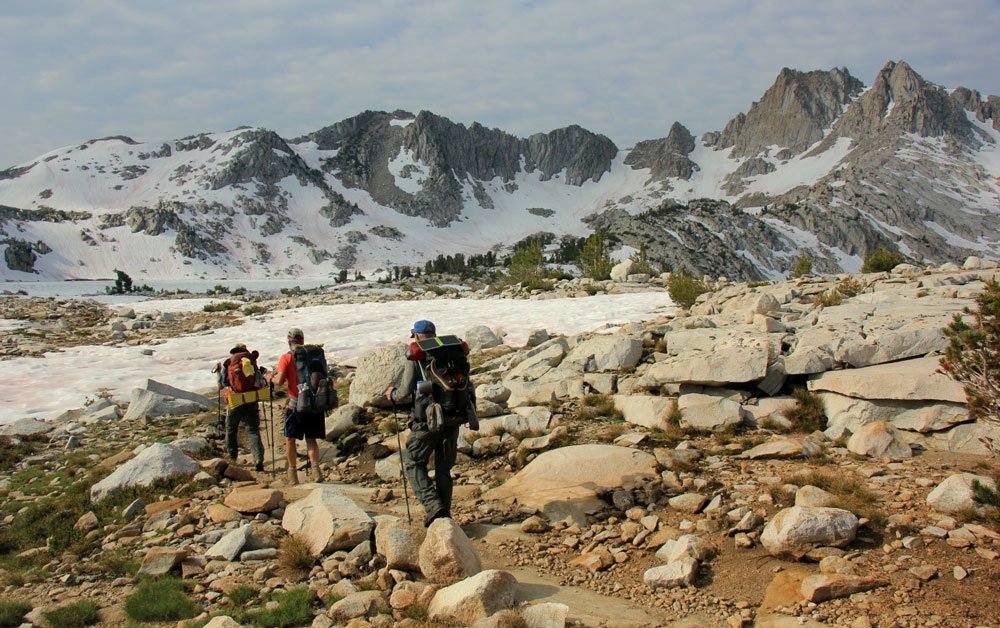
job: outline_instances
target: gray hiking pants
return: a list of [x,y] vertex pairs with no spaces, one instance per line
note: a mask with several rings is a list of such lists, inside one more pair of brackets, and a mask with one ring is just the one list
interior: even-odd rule
[[248,403],[229,410],[226,422],[226,449],[230,458],[235,459],[238,453],[237,442],[237,434],[239,426],[242,422],[246,427],[251,452],[255,463],[261,463],[264,459],[264,453],[260,433],[260,422],[257,403]]
[[[456,461],[459,426],[444,428],[436,432],[428,432],[424,426],[412,428],[406,443],[405,470],[415,493],[426,513],[430,515],[442,508],[450,512],[452,499],[453,483],[451,469]],[[429,476],[428,464],[432,455],[434,456],[435,478],[433,484]]]

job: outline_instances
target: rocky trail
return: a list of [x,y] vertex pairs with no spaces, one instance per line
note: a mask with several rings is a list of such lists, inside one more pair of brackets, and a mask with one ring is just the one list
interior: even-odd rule
[[[284,479],[281,443],[275,449],[277,472],[253,473],[245,454],[236,462],[224,460],[213,400],[152,382],[135,391],[126,409],[104,398],[50,421],[22,420],[0,427],[0,602],[27,600],[29,625],[57,625],[45,614],[83,599],[97,603],[100,626],[137,624],[126,611],[144,576],[181,578],[196,610],[157,625],[542,626],[1000,626],[1000,609],[987,601],[1000,584],[998,514],[972,500],[972,481],[993,486],[1000,462],[983,448],[997,427],[971,420],[951,381],[935,372],[944,324],[973,301],[995,269],[913,269],[856,278],[832,277],[758,285],[724,284],[678,315],[569,339],[534,333],[527,347],[508,347],[482,330],[471,330],[481,429],[461,432],[452,518],[422,529],[423,510],[410,496],[413,524],[407,525],[392,412],[377,402],[397,358],[395,347],[374,350],[344,374],[341,407],[329,415],[323,450],[324,483],[289,486]],[[800,386],[820,401],[820,424],[804,424]],[[300,617],[285,608],[284,592],[307,591],[313,596]],[[817,307],[815,297],[849,285],[848,278],[868,288]],[[286,612],[286,623],[267,623],[264,612]]]

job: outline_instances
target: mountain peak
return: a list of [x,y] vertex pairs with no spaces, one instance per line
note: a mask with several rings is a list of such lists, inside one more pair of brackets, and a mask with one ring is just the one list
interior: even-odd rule
[[733,148],[732,157],[747,157],[759,155],[773,145],[787,149],[793,154],[799,154],[824,137],[824,132],[840,114],[844,106],[863,89],[863,84],[844,68],[835,68],[829,71],[803,72],[784,67],[759,102],[754,102],[747,114],[739,114],[731,120],[713,144],[719,148]]

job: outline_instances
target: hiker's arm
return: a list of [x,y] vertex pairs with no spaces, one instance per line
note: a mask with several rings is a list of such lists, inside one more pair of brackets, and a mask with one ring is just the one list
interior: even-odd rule
[[286,373],[282,366],[280,358],[278,364],[274,371],[271,371],[267,378],[269,382],[276,386],[279,386],[285,383],[286,379]]
[[405,366],[402,378],[398,386],[392,386],[386,391],[386,395],[389,399],[399,403],[409,403],[412,399],[412,393],[416,386],[417,373],[417,363],[411,360],[406,360]]

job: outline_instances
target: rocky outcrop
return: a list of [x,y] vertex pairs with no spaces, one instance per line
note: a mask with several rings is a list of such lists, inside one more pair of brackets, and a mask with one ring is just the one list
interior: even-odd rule
[[689,180],[698,167],[689,157],[695,147],[695,140],[688,129],[678,122],[674,122],[666,138],[638,142],[626,157],[624,163],[636,169],[646,168],[650,169],[650,181],[660,181],[670,178]]
[[[586,180],[599,180],[619,150],[608,138],[590,132],[576,125],[520,139],[498,129],[488,129],[477,122],[468,127],[427,111],[415,115],[401,111],[392,113],[368,111],[292,142],[314,141],[324,150],[338,149],[337,155],[326,162],[325,170],[336,172],[347,185],[367,190],[376,201],[407,215],[425,217],[438,226],[445,227],[458,217],[463,207],[463,184],[466,180],[489,181],[496,178],[509,183],[520,171],[538,172],[541,180],[548,181],[565,171],[564,184],[580,186]],[[403,154],[410,156],[420,170],[419,190],[402,190],[387,164]],[[482,206],[491,207],[490,198],[481,191],[475,196]]]
[[38,260],[38,253],[47,252],[51,250],[42,242],[32,243],[22,240],[14,238],[9,238],[4,240],[0,240],[0,243],[5,244],[4,253],[4,261],[6,265],[10,270],[27,273],[36,273],[35,265]]
[[792,240],[766,221],[735,208],[727,202],[700,199],[684,204],[668,201],[635,215],[622,209],[609,209],[586,220],[591,228],[604,231],[623,243],[637,249],[645,244],[649,261],[653,266],[671,270],[682,270],[696,276],[720,276],[749,281],[787,272],[791,262],[775,252],[786,251],[792,260],[797,247]]

